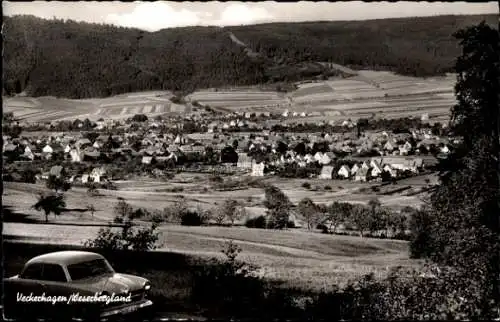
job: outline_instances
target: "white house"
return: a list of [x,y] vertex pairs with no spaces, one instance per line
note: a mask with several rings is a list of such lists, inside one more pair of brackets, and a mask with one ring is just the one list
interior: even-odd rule
[[71,162],[81,162],[83,158],[83,153],[76,149],[72,149],[70,152]]
[[320,162],[323,156],[323,153],[321,152],[316,152],[314,156],[314,160]]
[[359,181],[366,182],[368,179],[368,171],[367,169],[359,168],[357,172],[355,173],[354,178],[355,181]]
[[304,158],[304,159],[307,163],[311,163],[315,161],[314,157],[310,154],[306,154]]
[[351,175],[355,175],[358,171],[360,168],[361,167],[357,165],[359,164],[355,164],[351,169]]
[[332,160],[326,153],[324,154],[323,155],[319,161],[319,163],[323,165],[327,165],[331,163]]
[[445,145],[440,148],[440,152],[446,154],[450,153],[450,150],[447,145]]
[[332,179],[333,172],[334,170],[333,166],[323,166],[323,167],[320,174],[318,178],[321,179]]
[[52,153],[54,152],[53,148],[49,145],[47,143],[47,146],[46,144],[42,150],[43,153]]
[[142,161],[140,161],[144,164],[151,164],[153,157],[149,156],[143,156],[142,159]]
[[66,145],[64,149],[64,153],[70,153],[71,149],[70,145],[68,145],[70,144]]
[[81,180],[83,184],[84,182],[84,184],[88,182],[89,182],[89,174],[83,174]]
[[104,168],[100,167],[101,168],[94,168],[89,176],[89,178],[91,178],[93,182],[100,182],[104,179],[106,178],[106,171]]
[[344,178],[349,178],[350,174],[350,170],[348,166],[343,164],[337,173],[340,176]]
[[376,177],[380,176],[383,170],[377,161],[373,160],[372,160],[370,164],[371,166],[371,175],[372,177]]
[[391,142],[388,141],[384,146],[383,149],[387,151],[393,151],[394,149],[393,143],[392,145]]
[[262,163],[256,163],[252,164],[252,171],[251,175],[254,176],[264,176],[264,171],[265,165],[262,161]]

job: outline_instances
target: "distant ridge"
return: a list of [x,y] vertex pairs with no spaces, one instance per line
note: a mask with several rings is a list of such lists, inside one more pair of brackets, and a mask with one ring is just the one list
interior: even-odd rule
[[30,16],[4,17],[4,96],[24,92],[29,96],[51,96],[71,98],[105,97],[130,92],[154,90],[168,90],[184,95],[200,88],[208,88],[284,83],[324,77],[353,70],[369,69],[390,71],[409,76],[430,76],[453,72],[454,62],[460,51],[458,43],[451,35],[458,30],[485,20],[496,27],[498,15],[446,16],[359,21],[275,23],[233,27],[191,27],[166,29],[155,32],[147,32],[136,29],[60,20],[46,20]]

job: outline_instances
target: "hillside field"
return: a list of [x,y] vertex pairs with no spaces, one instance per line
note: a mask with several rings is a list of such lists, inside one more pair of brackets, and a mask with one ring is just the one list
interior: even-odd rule
[[[196,101],[203,105],[207,105],[217,110],[227,112],[266,112],[283,113],[286,109],[290,112],[307,113],[307,117],[289,117],[285,122],[305,121],[338,120],[365,118],[373,116],[386,118],[417,117],[428,112],[430,121],[444,121],[448,119],[450,109],[455,103],[453,87],[456,77],[452,74],[441,77],[421,78],[400,76],[389,72],[359,71],[359,75],[346,79],[333,78],[329,80],[299,84],[297,90],[286,94],[276,92],[234,88],[230,90],[201,90],[193,92],[186,97],[189,102]],[[73,100],[48,97],[19,97],[3,98],[3,112],[13,112],[15,117],[25,121],[40,122],[89,118],[94,121],[101,118],[108,119],[125,119],[141,113],[151,117],[161,115],[191,113],[191,104],[175,104],[170,101],[172,93],[164,91],[151,91],[149,92],[124,94],[102,99],[91,99]]]

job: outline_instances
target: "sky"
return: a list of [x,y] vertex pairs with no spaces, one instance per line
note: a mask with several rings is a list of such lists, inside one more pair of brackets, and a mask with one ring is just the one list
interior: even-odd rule
[[222,26],[241,25],[272,22],[293,22],[327,20],[331,21],[340,20],[360,20],[390,18],[398,17],[473,14],[498,14],[498,2],[471,3],[461,2],[373,2],[366,3],[361,1],[343,2],[301,2],[278,3],[273,1],[257,2],[176,2],[163,1],[151,2],[121,2],[117,1],[99,2],[84,1],[80,2],[37,1],[27,2],[16,2],[2,1],[3,14],[7,16],[26,14],[48,19],[55,17],[59,19],[111,24],[120,26],[137,28],[149,31],[155,31],[166,28],[190,26]]

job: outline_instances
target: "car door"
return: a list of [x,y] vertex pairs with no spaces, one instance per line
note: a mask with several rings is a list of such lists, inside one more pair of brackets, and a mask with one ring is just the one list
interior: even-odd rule
[[43,265],[43,271],[41,280],[46,296],[51,298],[53,302],[47,303],[47,311],[57,311],[62,309],[68,305],[68,300],[71,294],[71,290],[67,278],[66,274],[62,266],[58,264],[51,264],[47,263]]
[[68,296],[68,286],[69,286],[66,274],[62,266],[58,264],[44,264],[43,267],[42,281],[46,294],[52,296]]

